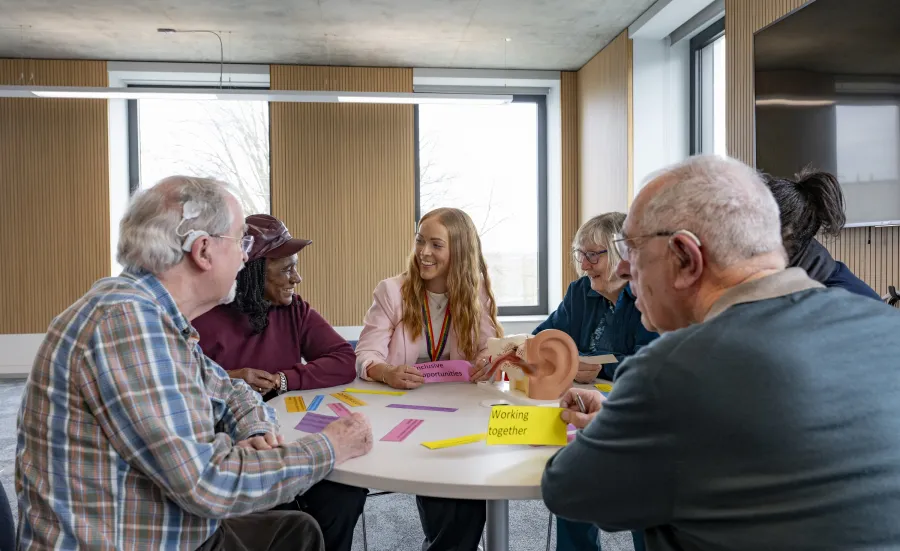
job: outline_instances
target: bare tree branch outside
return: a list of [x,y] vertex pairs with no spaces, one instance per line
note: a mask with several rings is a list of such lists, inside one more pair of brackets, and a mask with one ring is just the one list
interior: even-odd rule
[[[164,121],[167,129],[160,133],[145,133],[142,129],[141,160],[143,186],[149,185],[166,175],[175,173],[217,178],[232,184],[246,213],[268,213],[270,209],[270,180],[268,104],[264,102],[238,102],[142,100],[140,114],[142,127],[148,124],[159,125]],[[153,143],[143,143],[148,135],[153,136]]]

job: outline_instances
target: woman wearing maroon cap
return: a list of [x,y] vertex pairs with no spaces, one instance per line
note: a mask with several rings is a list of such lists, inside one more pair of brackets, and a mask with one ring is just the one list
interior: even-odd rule
[[[297,253],[312,241],[293,238],[281,221],[269,215],[257,214],[246,218],[247,234],[255,238],[245,268],[238,274],[235,301],[219,306],[192,321],[200,336],[200,346],[205,354],[225,369],[232,378],[244,380],[256,391],[269,398],[280,392],[330,387],[348,383],[356,379],[355,354],[352,346],[335,331],[325,319],[293,291],[301,279],[297,270]],[[314,486],[297,500],[303,510],[313,516],[321,524],[327,551],[350,550],[354,526],[364,506],[367,490],[324,481]]]

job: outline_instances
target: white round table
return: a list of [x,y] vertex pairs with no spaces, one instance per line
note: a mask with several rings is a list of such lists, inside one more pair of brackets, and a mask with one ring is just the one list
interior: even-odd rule
[[[469,383],[437,383],[424,385],[401,396],[370,394],[352,394],[368,405],[348,408],[352,411],[364,413],[370,420],[373,428],[374,446],[370,453],[337,466],[326,479],[353,486],[393,492],[447,498],[487,500],[487,541],[489,551],[508,551],[508,501],[541,499],[540,481],[547,461],[559,448],[523,446],[488,446],[484,441],[436,450],[426,448],[420,443],[486,432],[491,409],[489,403],[498,401],[497,395]],[[314,413],[334,416],[327,403],[342,403],[330,395],[346,388],[395,390],[381,384],[357,380],[351,384],[333,388],[287,393],[268,402],[277,413],[283,435],[289,440],[303,438],[307,433],[293,429],[306,413],[287,413],[284,396],[301,395],[308,407],[317,394],[326,396]],[[402,442],[389,442],[379,440],[404,419],[420,419],[425,421]],[[388,408],[387,404],[404,404],[459,408],[454,412],[442,412]]]

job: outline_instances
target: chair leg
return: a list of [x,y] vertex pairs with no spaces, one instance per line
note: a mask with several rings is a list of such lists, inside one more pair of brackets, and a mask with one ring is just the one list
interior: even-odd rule
[[553,522],[554,514],[550,513],[548,521],[547,539],[546,546],[546,551],[550,551],[551,547],[551,538]]
[[366,531],[366,518],[364,509],[361,515],[362,527],[362,531],[363,547],[364,551],[368,551]]

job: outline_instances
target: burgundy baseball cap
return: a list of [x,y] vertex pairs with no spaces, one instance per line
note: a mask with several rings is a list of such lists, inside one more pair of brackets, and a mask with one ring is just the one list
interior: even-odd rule
[[261,258],[280,259],[294,254],[313,242],[310,240],[297,238],[293,238],[284,224],[275,217],[264,214],[253,214],[244,219],[247,226],[247,234],[254,238],[253,245],[248,255],[248,262]]

